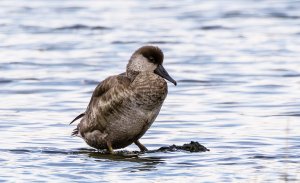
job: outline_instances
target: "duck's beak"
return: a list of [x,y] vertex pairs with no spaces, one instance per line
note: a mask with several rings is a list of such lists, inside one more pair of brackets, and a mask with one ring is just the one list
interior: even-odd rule
[[168,73],[162,65],[159,65],[154,71],[154,73],[171,82],[172,82],[176,87],[177,83]]

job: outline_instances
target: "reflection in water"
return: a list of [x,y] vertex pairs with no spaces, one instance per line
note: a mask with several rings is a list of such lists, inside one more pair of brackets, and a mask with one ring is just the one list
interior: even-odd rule
[[162,158],[158,157],[150,157],[141,155],[133,154],[119,155],[115,155],[96,153],[88,153],[88,156],[94,158],[100,162],[104,160],[109,160],[117,162],[128,162],[128,167],[123,168],[124,171],[132,172],[141,171],[151,171],[156,170],[156,167],[165,162],[164,161]]
[[[71,151],[52,148],[40,148],[38,149],[33,148],[29,149],[15,149],[7,150],[3,149],[0,151],[7,151],[13,154],[31,155],[32,154],[44,154],[49,156],[62,155],[66,156],[75,155],[80,155],[80,157],[87,157],[91,158],[100,163],[104,161],[127,162],[133,165],[128,167],[124,168],[125,171],[135,172],[136,171],[150,171],[155,170],[157,165],[164,163],[163,157],[155,156],[151,157],[152,152],[149,154],[141,154],[137,151],[116,151],[117,153],[116,155],[112,155],[104,151],[98,151],[94,149],[87,149],[85,148],[75,149]],[[56,165],[60,165],[53,162],[46,163],[51,166]],[[75,157],[77,156],[72,156]]]

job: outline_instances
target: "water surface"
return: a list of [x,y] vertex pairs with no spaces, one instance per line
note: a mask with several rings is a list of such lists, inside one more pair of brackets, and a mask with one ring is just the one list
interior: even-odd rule
[[[75,181],[82,182],[176,182],[300,182],[300,176],[300,91],[300,1],[274,1],[238,0],[230,2],[221,0],[207,1],[140,1],[136,0],[116,1],[71,0],[67,1],[49,0],[40,1],[2,0],[0,6],[0,138],[0,182],[52,181],[57,182]],[[180,145],[192,141],[197,141],[209,148],[211,152],[199,153],[182,152],[152,153],[143,154],[136,157],[114,157],[107,155],[100,155],[84,143],[81,139],[69,136],[74,126],[68,126],[69,122],[80,113],[85,110],[92,92],[98,82],[110,75],[124,72],[128,60],[133,51],[144,44],[153,44],[158,46],[165,52],[165,65],[171,76],[178,81],[178,86],[169,85],[169,94],[157,120],[141,140],[150,149],[156,149],[162,146],[175,144]],[[131,145],[126,150],[137,150],[137,146]]]

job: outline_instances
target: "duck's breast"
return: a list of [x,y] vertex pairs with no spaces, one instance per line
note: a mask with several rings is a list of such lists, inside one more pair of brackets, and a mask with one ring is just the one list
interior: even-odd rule
[[117,110],[116,115],[112,115],[111,120],[115,122],[109,124],[109,128],[111,132],[109,136],[111,137],[113,144],[119,144],[115,147],[124,147],[130,144],[144,135],[156,118],[160,110],[164,100],[167,94],[167,85],[165,81],[159,76],[153,73],[140,73],[136,78],[131,84],[129,90],[130,96],[127,100],[122,103],[122,107]]
[[154,110],[159,107],[160,108],[167,95],[168,91],[167,84],[165,80],[163,78],[152,72],[143,72],[138,75],[130,86],[131,89],[134,93],[134,98],[137,105],[139,107],[142,109],[149,110]]

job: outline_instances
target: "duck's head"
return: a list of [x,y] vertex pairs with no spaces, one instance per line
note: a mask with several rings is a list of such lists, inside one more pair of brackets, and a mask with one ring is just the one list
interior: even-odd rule
[[163,61],[164,57],[163,53],[158,47],[152,46],[144,46],[135,51],[131,57],[127,66],[127,75],[128,73],[130,78],[130,74],[138,73],[143,72],[153,72],[158,75],[173,83],[175,85],[177,85],[177,83],[168,73],[164,68],[162,64],[163,64]]

